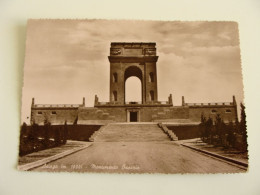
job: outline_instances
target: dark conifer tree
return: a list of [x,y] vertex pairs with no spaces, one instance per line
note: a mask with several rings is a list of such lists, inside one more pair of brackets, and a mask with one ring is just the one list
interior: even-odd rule
[[56,146],[60,145],[61,141],[61,127],[57,127],[55,130],[55,139],[54,137],[55,141],[55,144]]
[[240,103],[241,109],[241,114],[240,129],[240,133],[242,136],[243,146],[243,150],[247,151],[247,131],[246,118],[245,107],[243,103]]
[[236,138],[235,137],[235,128],[236,126],[232,123],[234,122],[230,121],[227,127],[227,135],[228,133],[227,138],[227,140],[229,144],[228,146],[230,147],[234,147],[235,145]]
[[65,121],[64,126],[63,130],[64,128],[64,135],[63,144],[66,144],[68,136],[68,130],[67,121]]
[[27,130],[27,124],[24,122],[21,127],[20,136],[20,144],[21,142],[24,138],[26,134]]
[[23,155],[23,148],[25,144],[26,144],[24,139],[27,131],[27,124],[24,122],[22,126],[21,125],[20,136],[19,150],[19,154],[20,156]]
[[44,121],[44,143],[45,147],[48,147],[49,141],[50,126],[51,126],[50,122],[46,119]]
[[201,139],[204,141],[206,137],[205,126],[206,121],[206,117],[202,114],[201,115],[201,122],[199,126],[200,134]]
[[213,130],[213,121],[211,117],[209,117],[205,124],[205,136],[206,136],[208,141],[207,142],[211,143],[212,142]]

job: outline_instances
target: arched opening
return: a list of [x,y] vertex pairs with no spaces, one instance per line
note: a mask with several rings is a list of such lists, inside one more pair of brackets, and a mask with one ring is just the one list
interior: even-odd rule
[[150,101],[154,101],[154,91],[151,90],[150,93]]
[[149,82],[154,82],[154,76],[153,72],[150,72],[149,75]]
[[138,102],[142,103],[142,98],[143,100],[142,93],[142,78],[143,78],[141,69],[139,67],[135,66],[129,66],[125,71],[124,77],[125,85],[125,92],[124,96],[125,98],[125,102]]
[[142,88],[140,79],[134,76],[132,76],[127,79],[125,83],[125,101],[128,102],[142,102]]
[[113,91],[113,101],[117,101],[117,91]]
[[118,81],[118,77],[117,73],[113,73],[113,83],[117,83]]

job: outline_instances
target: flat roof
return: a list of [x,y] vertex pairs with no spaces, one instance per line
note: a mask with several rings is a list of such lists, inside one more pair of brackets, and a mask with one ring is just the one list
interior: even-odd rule
[[140,44],[149,45],[147,44],[152,45],[156,45],[156,43],[154,42],[111,42],[111,45],[117,45],[121,44],[119,45],[130,44]]

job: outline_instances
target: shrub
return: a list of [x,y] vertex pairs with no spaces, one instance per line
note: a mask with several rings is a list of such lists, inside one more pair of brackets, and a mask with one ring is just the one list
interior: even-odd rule
[[55,129],[55,138],[54,136],[55,144],[56,146],[60,145],[61,141],[61,127],[59,127]]
[[49,135],[51,128],[51,124],[52,123],[48,122],[49,121],[45,119],[44,122],[44,144],[46,148],[48,147],[49,139]]
[[65,121],[63,131],[64,131],[63,144],[66,144],[68,136],[68,130],[67,121]]

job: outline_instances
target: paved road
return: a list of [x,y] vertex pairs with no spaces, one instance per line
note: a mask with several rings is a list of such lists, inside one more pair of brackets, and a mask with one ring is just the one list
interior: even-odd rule
[[227,173],[244,172],[244,170],[224,162],[204,155],[179,145],[173,142],[167,141],[165,142],[95,142],[90,146],[83,150],[35,169],[33,171],[60,171],[93,172],[105,172],[128,173]]

